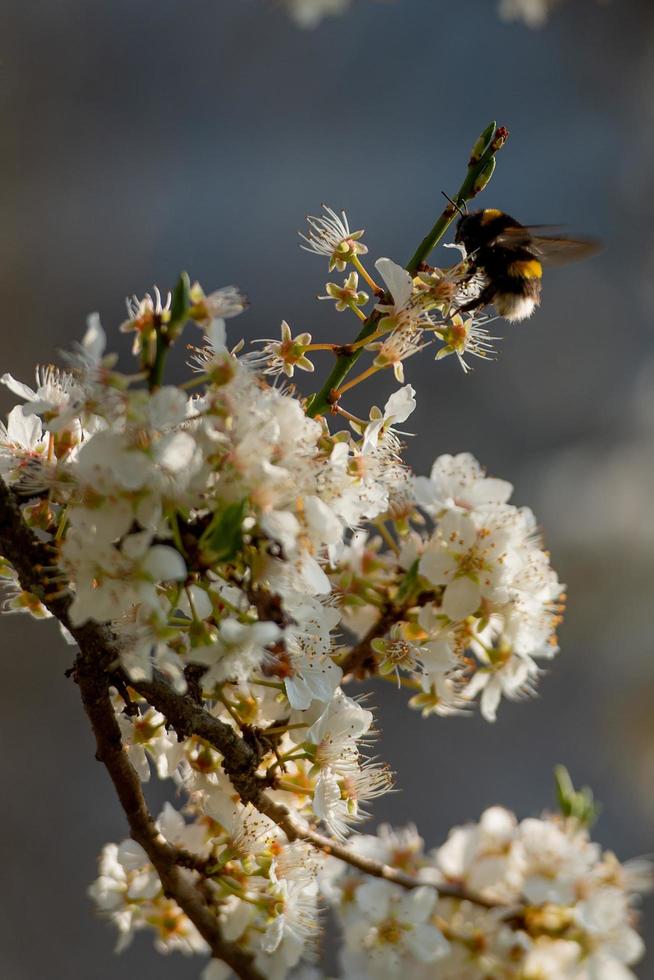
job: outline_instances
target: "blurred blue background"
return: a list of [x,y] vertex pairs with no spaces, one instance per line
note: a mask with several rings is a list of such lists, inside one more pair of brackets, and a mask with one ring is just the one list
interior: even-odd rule
[[[487,805],[501,801],[523,817],[553,805],[552,766],[561,761],[604,802],[596,837],[624,858],[654,850],[654,663],[652,649],[654,450],[654,228],[652,216],[654,117],[654,10],[650,0],[623,0],[608,6],[577,0],[560,5],[543,31],[501,23],[492,0],[358,0],[350,14],[301,33],[275,4],[257,0],[6,1],[0,45],[0,102],[4,136],[0,167],[0,299],[5,327],[2,369],[30,382],[35,362],[46,363],[83,332],[85,315],[98,309],[108,332],[124,319],[124,295],[172,285],[183,267],[209,288],[236,282],[250,295],[252,309],[230,326],[232,339],[276,336],[281,317],[320,340],[350,340],[353,320],[314,300],[326,281],[323,264],[298,250],[296,232],[323,201],[347,210],[354,228],[365,227],[371,255],[407,259],[441,208],[440,190],[456,191],[475,135],[493,118],[512,131],[482,205],[502,208],[526,223],[566,223],[572,232],[601,236],[609,247],[598,259],[546,275],[542,308],[527,325],[503,325],[500,358],[464,377],[453,358],[434,364],[429,352],[406,363],[407,377],[419,393],[407,458],[422,473],[439,453],[472,450],[492,473],[514,481],[516,503],[531,505],[541,519],[559,576],[569,584],[569,610],[561,636],[562,650],[533,703],[503,704],[494,727],[477,718],[421,720],[392,688],[373,691],[384,736],[378,752],[397,770],[400,792],[377,802],[374,822],[416,820],[429,846],[441,842],[450,826],[476,817]],[[0,912],[0,974],[8,980],[113,980],[120,977],[192,978],[199,974],[200,962],[158,957],[142,935],[120,960],[112,956],[113,932],[95,917],[86,893],[102,843],[125,837],[125,824],[104,771],[94,761],[92,740],[73,684],[63,676],[72,656],[53,626],[9,618],[2,623],[4,674],[0,700],[5,798],[1,813],[5,899]],[[351,409],[381,403],[395,386],[391,375],[352,394]],[[644,919],[645,934],[654,947],[654,924]],[[637,975],[652,976],[652,955]],[[181,350],[170,377],[182,375]],[[435,260],[449,265],[453,255],[440,251]],[[153,808],[163,793],[153,786]]]

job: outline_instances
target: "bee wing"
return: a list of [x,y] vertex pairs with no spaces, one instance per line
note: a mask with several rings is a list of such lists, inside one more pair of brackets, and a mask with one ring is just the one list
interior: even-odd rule
[[544,266],[557,266],[587,258],[597,254],[603,250],[604,246],[600,241],[593,239],[576,239],[565,237],[554,238],[550,237],[534,237],[531,246]]
[[501,232],[494,241],[494,245],[513,247],[525,247],[534,253],[544,265],[552,266],[561,265],[589,257],[602,251],[603,246],[600,241],[593,239],[576,239],[562,235],[541,235],[537,233],[541,230],[553,226],[539,225],[508,228]]

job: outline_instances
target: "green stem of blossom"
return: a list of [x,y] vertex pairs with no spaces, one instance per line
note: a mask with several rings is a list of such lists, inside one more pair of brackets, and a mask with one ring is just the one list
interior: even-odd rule
[[220,877],[217,883],[223,890],[230,894],[235,895],[241,900],[249,904],[265,909],[268,906],[260,900],[250,896],[240,885],[224,877]]
[[304,759],[311,761],[314,761],[312,757],[306,752],[305,748],[301,746],[302,747],[292,749],[285,753],[280,753],[278,757],[282,763]]
[[382,368],[373,364],[372,366],[362,372],[354,378],[337,389],[332,397],[334,404],[336,404],[338,400],[344,393],[381,370]]
[[300,723],[270,727],[265,729],[265,734],[268,735],[279,734],[283,734],[289,731],[306,727],[305,722]]
[[280,779],[276,784],[276,789],[295,794],[307,796],[311,796],[312,794],[310,790],[304,789],[300,786]]
[[222,838],[216,837],[214,840],[214,849],[223,846],[224,850],[217,856],[213,862],[207,863],[205,870],[207,876],[220,876],[224,867],[237,856],[229,847],[228,838]]
[[376,328],[374,332],[363,339],[353,343],[351,345],[347,345],[351,352],[357,351],[374,341],[379,339],[392,331],[392,327],[385,327],[381,326]]
[[365,313],[353,302],[349,304],[349,307],[352,311],[362,322],[366,323],[368,318],[367,318]]
[[177,510],[171,510],[168,516],[168,522],[175,545],[180,554],[186,557],[187,553],[184,547],[179,526],[178,515]]
[[243,723],[238,714],[234,709],[234,707],[227,697],[223,696],[222,689],[216,692],[216,697],[223,705],[239,728],[242,727]]
[[[486,129],[476,144],[468,164],[466,176],[453,202],[447,205],[428,234],[420,244],[407,264],[408,271],[414,272],[437,245],[457,214],[457,210],[483,190],[490,178],[495,155],[507,140],[508,133],[504,128],[497,129],[493,121]],[[307,405],[307,414],[312,417],[325,412],[333,404],[344,379],[358,360],[363,349],[362,341],[367,341],[376,330],[382,315],[374,309],[363,324],[355,342],[357,349],[341,355],[321,389],[311,397]]]
[[415,690],[421,690],[422,687],[419,681],[404,676],[396,673],[386,673],[378,672],[376,676],[380,678],[381,680],[389,682],[396,686],[400,686]]
[[381,610],[385,606],[386,599],[377,592],[374,591],[372,587],[367,587],[362,591],[362,596],[367,604],[372,605]]
[[367,424],[366,420],[364,420],[356,416],[337,405],[335,405],[334,408],[335,412],[349,421],[361,427],[365,427]]
[[160,387],[163,381],[163,377],[166,359],[170,345],[168,336],[163,331],[160,324],[156,330],[156,342],[154,358],[153,362],[149,370],[148,381],[148,387],[151,392]]
[[379,294],[383,293],[383,289],[378,285],[362,264],[356,253],[353,253],[349,260],[362,277],[375,293]]
[[382,520],[377,520],[374,522],[377,530],[389,548],[397,555],[399,554],[399,547],[396,542],[391,533]]
[[276,682],[268,681],[258,678],[251,678],[249,683],[278,690],[283,692],[285,689],[284,684],[280,682]]
[[55,542],[59,542],[62,538],[68,522],[68,514],[69,508],[67,505],[62,511],[59,518],[59,524],[55,536]]

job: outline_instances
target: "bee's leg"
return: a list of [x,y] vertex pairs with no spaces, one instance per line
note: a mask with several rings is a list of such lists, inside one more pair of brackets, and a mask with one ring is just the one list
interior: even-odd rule
[[481,296],[459,307],[452,311],[451,316],[452,316],[469,312],[472,312],[481,306],[486,304],[482,303]]
[[493,284],[489,283],[476,298],[462,305],[453,311],[452,315],[461,314],[474,311],[492,303],[496,291]]

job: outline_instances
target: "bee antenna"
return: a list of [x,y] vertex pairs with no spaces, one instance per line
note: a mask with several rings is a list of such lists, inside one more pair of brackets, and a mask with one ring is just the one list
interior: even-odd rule
[[462,218],[468,213],[467,205],[465,201],[463,201],[463,207],[466,211],[462,210],[461,206],[453,200],[449,196],[445,191],[441,191],[441,193],[455,209]]

